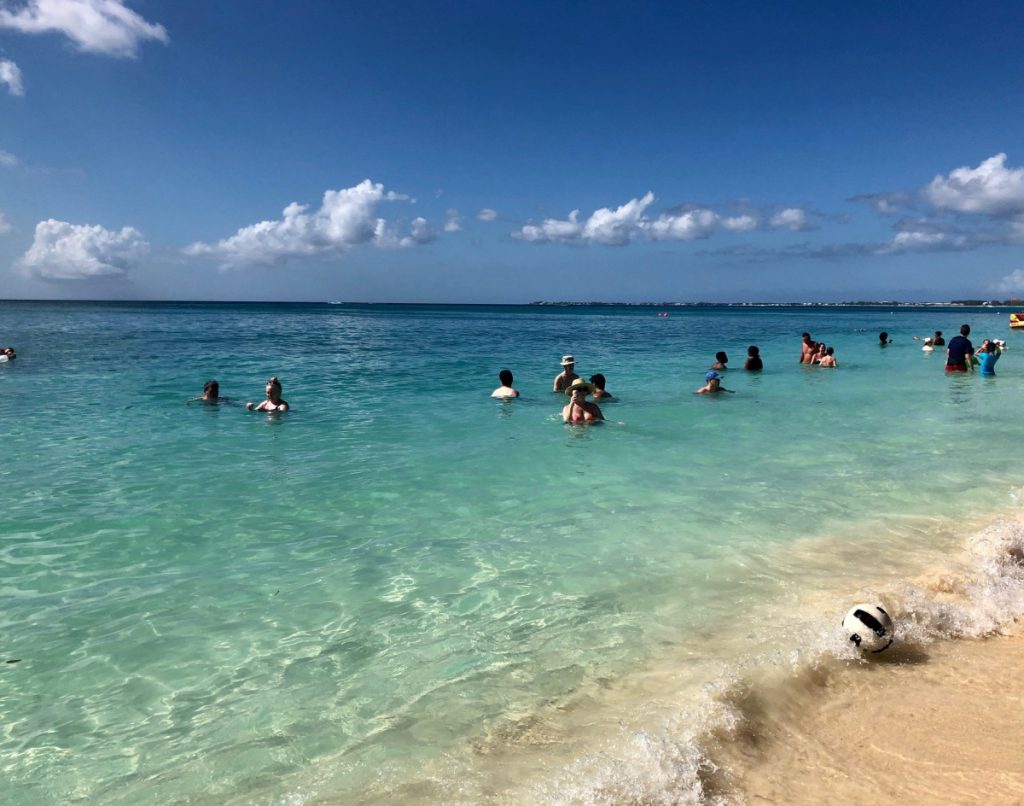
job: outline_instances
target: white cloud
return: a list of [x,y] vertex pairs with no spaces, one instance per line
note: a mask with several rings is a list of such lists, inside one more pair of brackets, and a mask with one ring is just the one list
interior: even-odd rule
[[411,222],[409,238],[415,243],[420,244],[427,244],[437,239],[437,235],[427,220],[422,217],[417,217]]
[[51,219],[37,223],[33,245],[18,262],[18,266],[25,274],[46,279],[77,280],[98,276],[123,274],[148,252],[149,246],[139,231],[131,227],[125,227],[118,231],[107,230],[101,226],[77,225]]
[[24,95],[24,89],[21,71],[17,64],[10,60],[4,59],[0,59],[0,84],[6,84],[8,88],[9,93],[15,96],[20,96]]
[[28,0],[25,6],[15,11],[0,7],[0,28],[7,28],[30,34],[54,32],[65,35],[82,51],[121,57],[135,57],[142,41],[155,40],[166,44],[170,39],[162,25],[149,22],[125,6],[122,0]]
[[236,234],[213,244],[195,243],[182,250],[191,256],[212,256],[220,259],[224,268],[256,264],[272,264],[295,258],[338,256],[355,245],[367,244],[382,248],[403,248],[428,242],[436,237],[428,222],[420,217],[412,221],[409,236],[399,237],[394,226],[375,214],[381,201],[410,200],[407,196],[385,191],[382,185],[368,179],[349,189],[325,191],[320,209],[311,213],[308,206],[292,202],[283,211],[281,220],[264,221],[239,229]]
[[645,227],[648,235],[654,240],[694,240],[708,237],[717,227],[720,221],[719,215],[713,211],[705,208],[698,208],[676,213],[667,213],[660,216],[654,221],[647,223]]
[[16,156],[4,150],[0,149],[0,166],[7,167],[12,167],[17,165],[19,161]]
[[732,231],[747,231],[755,229],[759,226],[759,221],[757,217],[747,214],[725,218],[721,222],[724,229]]
[[5,214],[0,210],[0,235],[6,234],[10,232],[12,228],[10,224],[6,219]]
[[649,192],[640,198],[635,198],[615,209],[603,208],[596,211],[586,220],[580,220],[580,210],[573,210],[567,219],[546,219],[539,223],[528,223],[512,234],[515,238],[537,243],[561,242],[596,243],[615,246],[624,245],[639,237],[655,241],[679,240],[686,241],[706,238],[720,230],[740,232],[758,229],[779,229],[802,230],[813,228],[805,211],[799,208],[787,208],[763,224],[760,214],[748,213],[725,217],[711,208],[687,206],[663,213],[656,218],[648,218],[645,213],[655,199],[653,193]]
[[1015,296],[1024,293],[1024,269],[1018,269],[1005,276],[993,286],[993,290],[1002,294]]
[[445,212],[446,218],[444,228],[445,232],[462,232],[461,217],[457,209],[450,208]]
[[580,210],[573,210],[566,220],[546,219],[540,224],[527,224],[513,235],[518,238],[536,243],[555,242],[591,242],[615,246],[628,244],[640,231],[645,209],[655,200],[652,192],[639,199],[635,198],[613,210],[609,208],[598,209],[585,221],[579,221]]
[[788,229],[794,231],[801,231],[811,228],[809,224],[806,212],[800,208],[786,208],[775,214],[770,220],[770,226],[774,228],[783,229]]
[[476,219],[483,221],[493,221],[498,218],[498,214],[494,209],[488,208],[482,208],[476,215]]
[[573,210],[569,215],[568,220],[546,219],[539,225],[531,224],[525,225],[513,236],[528,241],[542,243],[556,241],[567,241],[580,240],[583,232],[583,225],[578,219],[580,210]]
[[632,199],[614,210],[603,208],[596,210],[585,224],[583,234],[585,240],[603,244],[616,246],[628,244],[639,230],[645,209],[655,200],[652,192],[648,192],[640,199]]
[[931,204],[940,209],[966,213],[978,213],[997,217],[1024,213],[1024,168],[1006,169],[1006,154],[1000,153],[980,163],[977,168],[961,167],[950,172],[947,177],[937,176],[921,192]]

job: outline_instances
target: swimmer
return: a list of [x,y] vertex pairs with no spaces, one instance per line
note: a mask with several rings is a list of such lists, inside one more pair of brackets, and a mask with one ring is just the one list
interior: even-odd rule
[[14,360],[17,356],[15,350],[11,347],[4,347],[0,349],[0,355],[4,356],[6,360]]
[[588,379],[593,388],[593,395],[595,400],[601,400],[608,401],[615,399],[605,388],[606,384],[606,380],[604,375],[600,373],[596,373]]
[[574,371],[575,362],[573,355],[564,355],[561,360],[562,372],[555,377],[553,385],[553,392],[560,393],[564,392],[579,377]]
[[512,387],[514,379],[511,371],[507,369],[502,369],[499,373],[499,378],[501,385],[491,393],[491,397],[496,398],[514,398],[519,397],[520,393]]
[[834,348],[830,346],[826,348],[825,352],[818,365],[825,368],[832,368],[837,367],[837,363],[834,357]]
[[200,402],[213,405],[229,402],[228,398],[223,398],[219,396],[219,383],[215,380],[210,380],[204,384],[202,396],[190,399],[187,403],[196,402]]
[[892,343],[887,332],[884,331],[879,334],[879,346],[884,347]]
[[929,337],[924,339],[924,344],[922,347],[922,351],[930,352],[934,351],[934,345],[933,338]]
[[717,371],[708,371],[705,377],[706,384],[694,392],[697,394],[711,394],[723,392],[734,393],[732,390],[728,390],[721,386],[721,377]]
[[281,383],[277,377],[273,376],[268,381],[266,385],[266,399],[258,404],[251,402],[246,403],[246,408],[253,411],[274,412],[283,412],[289,410],[289,404],[281,398]]
[[728,356],[723,350],[716,353],[716,359],[710,368],[712,370],[723,371],[727,370]]
[[763,363],[759,354],[759,347],[752,345],[748,347],[747,355],[748,356],[744,364],[744,369],[750,371],[758,371],[763,369]]
[[802,334],[801,357],[800,355],[799,363],[812,363],[814,354],[816,350],[816,344],[812,340],[810,335],[807,331]]
[[570,402],[562,409],[563,422],[577,424],[594,422],[604,420],[604,417],[598,405],[585,399],[593,390],[590,384],[577,377],[565,391],[570,397]]

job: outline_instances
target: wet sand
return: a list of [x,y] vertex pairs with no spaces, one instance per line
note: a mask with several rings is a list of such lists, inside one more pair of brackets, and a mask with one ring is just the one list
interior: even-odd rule
[[880,655],[868,665],[852,664],[828,671],[809,672],[803,684],[821,688],[817,697],[798,696],[768,705],[747,702],[748,713],[756,714],[738,741],[725,751],[731,758],[722,758],[735,772],[728,789],[742,792],[748,804],[880,804],[901,801],[917,804],[983,803],[1024,804],[1024,633],[1011,636],[994,636],[987,639],[938,642],[921,648],[905,647],[887,657]]

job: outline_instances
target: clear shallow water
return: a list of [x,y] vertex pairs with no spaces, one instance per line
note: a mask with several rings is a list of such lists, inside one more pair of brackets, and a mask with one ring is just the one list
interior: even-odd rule
[[[855,581],[908,572],[956,542],[941,524],[1005,507],[1022,479],[1014,449],[1024,434],[1019,408],[1024,342],[995,311],[823,309],[673,309],[666,320],[653,309],[2,303],[0,340],[18,348],[18,361],[0,366],[3,510],[0,514],[0,660],[21,659],[0,667],[0,772],[23,802],[262,802],[346,799],[390,792],[431,799],[427,778],[452,757],[467,780],[522,741],[571,762],[580,730],[624,704],[643,710],[635,676],[686,656],[727,662],[760,645],[753,616],[796,601],[809,588],[848,597]],[[608,423],[591,428],[564,427],[550,381],[564,352],[575,353],[581,375],[602,371],[619,400],[604,407]],[[943,376],[943,350],[926,356],[912,335],[954,334],[961,322],[1010,344],[993,378]],[[212,377],[238,403],[260,399],[268,375],[278,374],[293,410],[282,418],[182,403]],[[730,353],[729,395],[710,399],[692,394],[717,349]],[[836,348],[838,371],[799,367],[799,333],[805,329]],[[487,397],[502,366],[511,367],[524,398],[505,404]],[[766,368],[759,376],[739,370],[748,344],[759,343]],[[537,712],[570,704],[545,720],[546,737],[523,737]],[[858,569],[857,543],[884,551],[886,561]],[[897,342],[883,351],[875,341],[884,328]],[[635,696],[588,694],[613,687]],[[815,540],[829,541],[832,553],[814,551]]]

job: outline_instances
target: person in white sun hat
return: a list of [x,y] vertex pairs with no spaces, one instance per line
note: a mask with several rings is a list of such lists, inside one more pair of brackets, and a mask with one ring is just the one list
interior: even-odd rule
[[553,388],[553,392],[558,393],[564,392],[573,381],[580,377],[574,372],[575,361],[573,355],[563,355],[561,360],[562,372],[554,378]]

